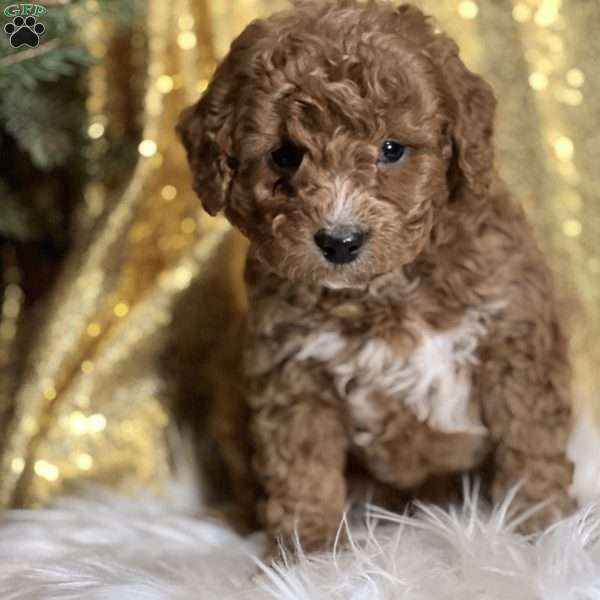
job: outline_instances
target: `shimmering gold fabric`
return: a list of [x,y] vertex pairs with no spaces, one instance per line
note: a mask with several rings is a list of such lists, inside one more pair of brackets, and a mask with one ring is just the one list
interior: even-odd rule
[[[138,164],[125,191],[115,200],[106,189],[100,172],[87,189],[80,228],[94,233],[91,244],[78,243],[60,283],[31,352],[29,368],[16,394],[7,395],[6,380],[0,386],[0,416],[13,412],[1,450],[0,505],[37,505],[86,478],[121,487],[136,484],[159,487],[171,473],[166,433],[171,417],[173,389],[167,385],[158,364],[169,324],[175,317],[178,298],[193,283],[199,290],[198,303],[215,301],[207,289],[202,295],[202,278],[218,244],[232,246],[225,254],[238,271],[244,243],[229,234],[223,220],[203,217],[191,192],[186,164],[172,129],[179,111],[202,91],[217,58],[225,53],[230,40],[252,17],[265,14],[285,4],[275,0],[149,0],[146,22],[139,25],[148,40],[142,120],[144,124]],[[600,310],[600,142],[600,40],[596,31],[600,18],[600,3],[571,0],[424,0],[417,3],[438,17],[440,24],[459,41],[466,63],[492,81],[499,98],[497,137],[499,169],[515,194],[524,203],[567,293],[577,290],[581,299],[574,335],[578,396],[598,406],[600,399]],[[100,60],[89,72],[89,135],[95,142],[94,161],[106,150],[106,132],[117,117],[106,95],[131,92],[114,88],[107,54],[112,34],[106,23],[92,21],[85,32],[92,51]],[[8,363],[22,301],[17,268],[11,268],[6,275],[0,326],[0,368]],[[236,295],[241,296],[239,274],[235,277]]]

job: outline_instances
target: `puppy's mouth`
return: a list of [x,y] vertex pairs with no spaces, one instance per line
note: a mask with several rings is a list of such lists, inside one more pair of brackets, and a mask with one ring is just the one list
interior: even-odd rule
[[321,228],[314,234],[313,239],[318,251],[325,261],[333,265],[345,265],[353,262],[358,259],[362,252],[369,236],[369,232],[363,229],[350,225],[337,225],[330,228]]

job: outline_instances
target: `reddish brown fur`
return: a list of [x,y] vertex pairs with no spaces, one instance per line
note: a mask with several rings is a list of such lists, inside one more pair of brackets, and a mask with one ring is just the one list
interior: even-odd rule
[[[333,537],[347,497],[345,467],[351,452],[376,479],[403,489],[415,489],[434,476],[469,470],[489,459],[492,496],[499,499],[515,481],[525,479],[519,495],[524,505],[552,498],[553,503],[529,522],[534,525],[573,507],[567,492],[573,471],[564,454],[571,420],[570,381],[567,344],[556,306],[551,276],[520,207],[512,202],[494,171],[492,142],[495,101],[490,86],[463,66],[456,45],[414,7],[340,1],[328,3],[298,3],[289,11],[251,23],[235,41],[200,101],[185,112],[178,127],[192,166],[195,187],[210,214],[220,211],[251,240],[246,276],[250,300],[247,372],[251,379],[256,471],[266,494],[264,517],[269,533],[289,539],[295,526],[307,547],[319,546]],[[370,418],[359,424],[332,379],[332,372],[370,340],[381,340],[401,358],[418,350],[425,331],[445,332],[456,326],[471,308],[495,307],[482,317],[486,332],[478,344],[478,365],[467,373],[471,379],[469,411],[481,419],[488,431],[438,432],[408,409],[400,398],[382,393],[369,396]],[[360,259],[347,265],[330,265],[317,251],[312,236],[329,218],[342,194],[355,196],[350,203],[352,218],[371,232]],[[298,358],[311,334],[334,330],[344,339],[345,351],[328,358]],[[286,138],[306,150],[297,173],[285,177],[269,163],[270,151]],[[377,165],[378,145],[390,136],[408,145],[408,154],[396,165]],[[353,438],[360,427],[368,429],[370,443],[358,447]]]

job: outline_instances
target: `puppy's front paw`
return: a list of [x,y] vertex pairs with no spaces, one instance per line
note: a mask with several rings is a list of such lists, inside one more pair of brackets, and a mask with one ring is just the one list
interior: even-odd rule
[[[550,526],[564,516],[572,513],[576,508],[576,502],[565,494],[559,497],[550,498],[546,503],[517,501],[516,505],[517,511],[518,530],[525,535],[541,533]],[[519,521],[518,514],[524,515]]]
[[282,550],[286,555],[295,554],[300,550],[304,552],[312,552],[324,550],[333,545],[337,537],[343,515],[343,498],[333,506],[319,506],[315,504],[302,510],[298,508],[288,511],[284,509],[284,504],[275,498],[270,498],[266,506],[266,515],[267,530],[269,537],[268,554],[278,557],[282,557]]

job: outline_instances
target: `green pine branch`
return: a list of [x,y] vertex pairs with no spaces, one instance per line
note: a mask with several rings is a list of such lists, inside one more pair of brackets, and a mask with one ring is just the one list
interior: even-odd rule
[[63,164],[68,160],[73,148],[74,135],[70,128],[75,120],[82,117],[82,107],[76,104],[72,105],[65,101],[64,95],[60,89],[48,91],[42,94],[29,93],[19,86],[13,86],[5,91],[0,100],[0,119],[5,129],[15,140],[20,148],[29,154],[32,163],[38,168],[45,171]]
[[76,77],[94,60],[88,51],[80,35],[86,18],[101,16],[120,26],[130,24],[134,18],[141,16],[141,0],[101,0],[95,4],[84,2],[73,2],[66,6],[51,6],[42,19],[46,29],[42,43],[36,48],[11,48],[7,36],[0,36],[0,126],[14,137],[19,147],[29,154],[34,165],[45,170],[63,164],[67,158],[74,139],[81,129],[81,123],[69,122],[68,116],[83,117],[83,111],[74,111],[72,105],[82,101],[78,96],[72,99],[61,97],[62,106],[56,106],[55,90],[47,85],[66,77]]
[[[12,48],[6,35],[0,35],[0,132],[13,138],[20,150],[26,154],[34,167],[46,172],[59,167],[73,173],[73,177],[79,178],[83,170],[82,132],[85,127],[86,114],[80,79],[94,59],[88,51],[82,33],[85,29],[86,19],[99,16],[108,20],[117,27],[131,26],[134,20],[143,18],[143,0],[99,0],[94,3],[83,0],[73,0],[65,5],[47,4],[48,10],[39,20],[46,28],[37,48]],[[51,216],[55,201],[50,199],[50,205],[41,209],[21,190],[30,189],[30,181],[19,182],[12,176],[5,180],[0,179],[0,236],[18,240],[34,239],[48,234],[55,229]]]

